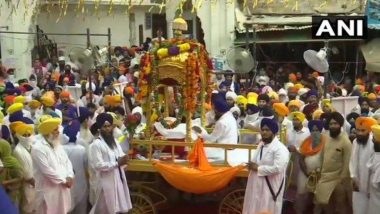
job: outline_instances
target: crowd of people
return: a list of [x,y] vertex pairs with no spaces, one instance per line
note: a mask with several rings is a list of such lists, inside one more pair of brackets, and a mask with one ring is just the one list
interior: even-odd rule
[[[232,70],[214,76],[211,103],[205,103],[207,127],[213,127],[211,134],[201,127],[194,126],[193,131],[208,142],[235,144],[241,143],[256,144],[257,148],[247,166],[250,173],[248,178],[243,209],[243,214],[266,212],[277,214],[281,213],[284,200],[293,202],[296,213],[378,213],[380,204],[380,85],[366,85],[360,78],[352,86],[347,82],[343,85],[336,85],[325,92],[323,88],[323,78],[316,72],[305,75],[299,72],[286,74],[282,84],[272,81],[267,75],[259,75],[249,89],[237,81]],[[82,73],[77,64],[62,57],[54,57],[50,60],[35,60],[29,79],[14,80],[13,70],[2,67],[0,93],[2,108],[0,115],[1,126],[0,153],[0,182],[15,206],[23,213],[79,213],[127,213],[132,207],[125,171],[128,158],[145,159],[144,154],[133,150],[128,143],[133,136],[143,138],[147,120],[151,120],[135,97],[138,92],[139,71],[136,46],[126,50],[116,46],[112,55],[111,66],[100,66],[90,73]],[[358,103],[347,113],[335,111],[331,97],[358,96]],[[81,85],[81,96],[76,100],[66,86]],[[125,83],[122,94],[115,94],[114,83]],[[239,129],[250,129],[260,134],[240,134]],[[169,116],[177,119],[178,109],[171,109]],[[135,124],[132,137],[128,126],[132,120]],[[207,156],[218,155],[215,151],[207,151]],[[170,108],[180,108],[176,104]],[[328,97],[322,98],[325,93]]]

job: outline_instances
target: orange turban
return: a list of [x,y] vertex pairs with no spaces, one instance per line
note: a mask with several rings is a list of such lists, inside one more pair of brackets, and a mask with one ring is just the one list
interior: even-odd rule
[[315,71],[315,72],[312,73],[312,75],[314,78],[318,78],[319,77],[319,73]]
[[61,98],[70,98],[70,92],[68,91],[62,91],[60,95]]
[[134,91],[133,87],[129,86],[127,87],[125,87],[124,90],[126,94],[134,95]]
[[5,103],[7,103],[9,105],[13,104],[15,99],[15,96],[9,95],[4,98]]
[[282,116],[287,116],[289,114],[289,110],[287,106],[285,104],[281,103],[274,103],[273,106],[274,111],[279,115]]
[[356,119],[355,123],[356,129],[365,129],[369,131],[371,131],[371,128],[372,126],[377,124],[377,121],[374,119],[370,117],[360,117]]

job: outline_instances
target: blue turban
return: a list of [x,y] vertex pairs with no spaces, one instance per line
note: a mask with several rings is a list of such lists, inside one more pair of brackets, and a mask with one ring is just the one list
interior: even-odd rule
[[307,97],[314,96],[318,97],[318,91],[314,90],[316,89],[312,89],[307,92]]
[[98,132],[99,126],[98,128],[97,123],[95,123],[90,127],[90,131],[93,136],[95,136]]
[[273,134],[277,134],[277,133],[279,130],[278,124],[277,121],[276,121],[272,119],[267,118],[263,118],[261,121],[261,125],[260,126],[261,128],[265,126],[266,126],[271,130]]
[[69,137],[69,142],[76,142],[77,139],[77,135],[80,129],[80,125],[79,121],[75,120],[73,120],[64,128],[63,133],[64,134]]
[[274,115],[274,113],[272,109],[268,107],[266,107],[262,109],[260,113],[261,113],[261,116],[266,117],[270,117]]
[[313,127],[316,126],[317,126],[318,130],[321,132],[324,127],[323,125],[323,121],[319,120],[312,120],[308,122],[308,127],[310,132],[311,132],[313,131]]
[[257,105],[252,104],[248,103],[246,107],[248,111],[249,110],[253,112],[253,114],[254,114],[258,113],[260,109]]
[[108,122],[111,124],[113,124],[113,118],[110,114],[104,113],[102,113],[98,115],[96,119],[97,126],[100,128],[100,127],[104,126],[105,123]]
[[31,118],[23,117],[20,121],[26,124],[30,125],[34,125],[34,124],[33,120],[29,119]]
[[13,123],[11,122],[21,121],[23,119],[23,115],[22,111],[17,111],[19,112],[16,112],[12,114],[9,115],[9,122]]
[[215,110],[216,110],[221,113],[225,113],[225,112],[229,111],[230,108],[229,107],[226,100],[222,98],[216,98],[214,101],[214,106]]
[[83,107],[79,107],[79,115],[78,119],[80,123],[82,123],[87,119],[90,117],[91,113],[88,109],[88,108]]
[[9,139],[11,134],[9,129],[6,125],[2,125],[1,128],[1,138],[2,138],[6,140],[7,140]]

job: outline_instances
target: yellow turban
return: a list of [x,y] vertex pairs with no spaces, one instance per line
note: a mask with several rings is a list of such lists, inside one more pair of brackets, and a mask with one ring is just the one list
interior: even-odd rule
[[16,103],[12,104],[7,110],[8,115],[9,114],[13,114],[14,113],[22,110],[24,106],[22,103]]
[[22,96],[17,96],[16,98],[15,96],[14,103],[20,103],[24,104],[26,100],[26,97]]
[[17,124],[14,131],[15,133],[22,136],[26,134],[32,135],[34,131],[33,126],[33,125],[23,123],[22,121],[21,123],[17,123]]
[[58,118],[48,118],[50,119],[46,119],[41,122],[38,127],[38,132],[42,135],[47,135],[51,133],[61,125],[62,120]]
[[315,110],[312,116],[313,120],[319,120],[322,114],[323,113],[324,113],[321,109],[317,109],[316,112]]
[[373,135],[374,138],[377,143],[380,143],[380,125],[375,125],[371,127],[371,128]]
[[48,96],[44,96],[41,98],[41,102],[44,106],[49,107],[53,107],[55,103],[55,101],[52,97]]
[[288,104],[289,109],[291,106],[295,106],[299,109],[300,109],[302,105],[300,101],[298,100],[291,100]]
[[0,111],[0,124],[2,124],[4,117],[4,115],[2,111]]
[[287,116],[289,114],[289,110],[287,106],[285,104],[281,103],[274,103],[273,106],[274,111],[279,115],[282,116]]
[[304,86],[302,84],[298,83],[293,86],[298,90],[302,88],[304,88]]
[[237,97],[236,102],[239,106],[239,104],[243,104],[244,106],[245,107],[248,101],[247,98],[243,97],[245,96],[240,95],[238,96]]
[[17,129],[18,126],[24,122],[18,121],[14,122],[12,122],[9,127],[12,133],[15,133]]
[[377,97],[374,93],[370,93],[369,95],[368,93],[368,99],[371,100],[376,100],[377,98]]
[[323,99],[322,102],[322,106],[326,105],[327,107],[331,108],[331,104],[332,106],[331,101],[330,99]]
[[268,92],[268,96],[272,99],[277,100],[279,100],[279,97],[277,93],[273,91],[269,93]]
[[247,102],[248,104],[252,104],[257,105],[257,100],[258,94],[253,92],[251,92],[247,94]]
[[370,117],[358,117],[355,122],[355,125],[356,129],[365,129],[369,131],[370,131],[372,126],[377,124],[377,121],[374,119]]
[[305,114],[304,114],[301,112],[292,112],[290,115],[290,119],[293,120],[293,119],[297,119],[301,122],[302,122],[304,121],[306,117]]
[[32,100],[32,101],[28,103],[30,104],[28,104],[31,109],[36,109],[40,108],[41,104],[40,102],[36,100]]

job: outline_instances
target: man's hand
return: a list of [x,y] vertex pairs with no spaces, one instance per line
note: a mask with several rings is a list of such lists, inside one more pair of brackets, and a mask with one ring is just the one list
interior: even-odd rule
[[129,156],[128,155],[124,155],[124,156],[118,159],[118,164],[119,166],[126,165],[129,159]]
[[191,128],[193,129],[191,130],[195,131],[195,132],[200,134],[201,132],[202,134],[202,129],[200,127],[196,126],[195,126]]
[[357,179],[353,178],[352,181],[352,185],[353,191],[358,192],[359,192],[358,182]]
[[69,177],[66,178],[66,183],[64,184],[67,188],[71,188],[73,185],[73,178]]
[[249,170],[256,171],[258,170],[258,165],[256,163],[252,162],[248,162],[247,165],[247,167]]
[[295,146],[293,145],[289,145],[288,148],[290,152],[297,152],[297,150]]

